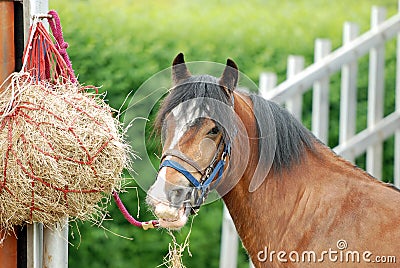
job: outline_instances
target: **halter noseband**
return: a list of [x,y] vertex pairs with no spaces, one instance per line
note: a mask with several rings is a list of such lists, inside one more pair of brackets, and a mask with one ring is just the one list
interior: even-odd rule
[[[169,167],[174,169],[180,173],[191,183],[193,187],[191,204],[194,212],[200,207],[207,197],[208,193],[216,187],[219,183],[222,177],[226,161],[227,156],[230,156],[231,151],[231,147],[229,142],[226,143],[221,140],[213,158],[207,168],[203,169],[194,161],[182,153],[178,150],[169,150],[164,153],[161,159],[159,170],[164,167]],[[183,161],[190,166],[194,168],[197,172],[201,174],[201,178],[199,182],[190,172],[177,162],[169,159],[163,160],[166,156],[172,156],[178,158]],[[220,160],[217,162],[218,155],[221,153],[222,144],[225,144]],[[215,178],[217,178],[212,186],[211,184]]]

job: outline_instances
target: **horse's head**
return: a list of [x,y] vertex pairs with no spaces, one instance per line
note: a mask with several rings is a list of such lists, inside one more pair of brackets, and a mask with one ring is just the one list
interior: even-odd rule
[[232,60],[228,60],[225,68],[220,78],[207,75],[191,75],[184,61],[183,54],[179,54],[173,61],[172,70],[173,87],[161,106],[156,119],[156,126],[162,135],[163,145],[161,162],[157,178],[155,182],[148,191],[147,201],[160,221],[160,226],[173,229],[178,229],[185,225],[190,213],[197,210],[207,197],[208,192],[220,184],[229,158],[233,130],[228,130],[233,124],[229,120],[234,120],[233,103],[233,90],[237,86],[238,76],[237,66]]

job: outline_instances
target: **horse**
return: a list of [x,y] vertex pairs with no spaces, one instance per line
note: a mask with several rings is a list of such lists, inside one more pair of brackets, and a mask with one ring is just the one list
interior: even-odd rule
[[240,238],[255,267],[306,267],[321,264],[325,267],[352,267],[358,265],[376,267],[395,267],[400,260],[400,191],[391,184],[383,183],[339,156],[321,142],[286,110],[280,106],[257,95],[238,89],[239,70],[234,61],[228,59],[220,78],[208,75],[191,75],[181,52],[174,59],[172,65],[172,88],[162,103],[156,117],[154,127],[162,135],[163,144],[161,162],[157,178],[147,193],[147,202],[159,221],[161,227],[178,230],[185,225],[190,215],[198,212],[209,192],[215,189],[222,198],[232,218]]

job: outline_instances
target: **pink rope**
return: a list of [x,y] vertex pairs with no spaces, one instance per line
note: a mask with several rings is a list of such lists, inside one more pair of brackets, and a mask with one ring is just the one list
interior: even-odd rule
[[156,227],[159,225],[158,221],[154,220],[147,222],[141,222],[137,220],[132,216],[130,214],[123,204],[117,192],[113,190],[112,194],[117,205],[119,209],[127,221],[133,225],[147,230],[149,228],[149,224],[150,225],[154,226],[152,228]]
[[53,17],[48,19],[48,20],[51,30],[56,41],[58,47],[58,51],[63,58],[68,68],[68,70],[70,77],[71,82],[76,82],[77,80],[75,76],[74,72],[72,68],[72,65],[66,50],[68,47],[68,43],[64,40],[59,16],[55,10],[51,10],[47,13]]

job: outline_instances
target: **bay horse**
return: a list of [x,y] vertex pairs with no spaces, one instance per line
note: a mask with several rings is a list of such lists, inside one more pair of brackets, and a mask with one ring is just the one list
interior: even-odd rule
[[381,182],[336,154],[316,138],[289,113],[278,105],[257,95],[238,90],[238,67],[230,58],[220,78],[207,75],[192,75],[185,64],[184,57],[180,52],[172,63],[172,76],[173,86],[158,112],[155,125],[162,136],[163,148],[160,168],[155,182],[148,191],[147,201],[158,218],[161,228],[179,229],[185,225],[190,214],[196,212],[206,199],[209,192],[214,188],[220,194],[229,211],[243,244],[256,267],[306,267],[320,264],[324,267],[399,267],[400,259],[400,191],[392,185]]

